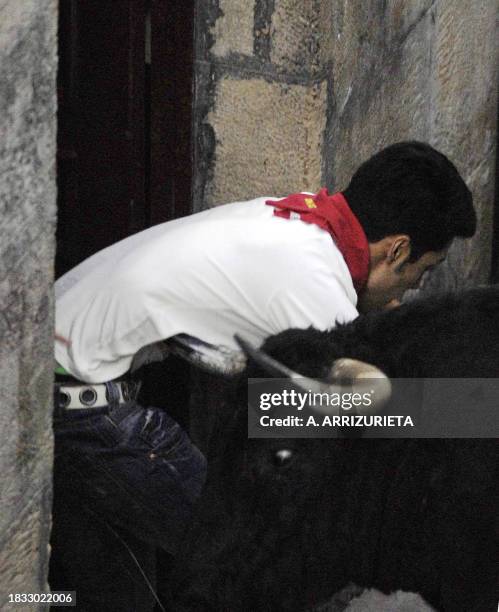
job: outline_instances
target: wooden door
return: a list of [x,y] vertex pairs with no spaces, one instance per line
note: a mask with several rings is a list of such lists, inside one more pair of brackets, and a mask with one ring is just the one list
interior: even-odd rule
[[176,0],[61,0],[59,25],[58,126],[58,211],[56,272],[59,276],[93,253],[147,227],[191,212],[191,138],[193,23],[193,2]]

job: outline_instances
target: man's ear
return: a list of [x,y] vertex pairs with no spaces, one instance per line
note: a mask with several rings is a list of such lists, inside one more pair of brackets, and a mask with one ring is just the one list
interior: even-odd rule
[[409,260],[411,252],[411,240],[409,236],[401,234],[391,237],[391,243],[387,255],[389,262],[401,266]]

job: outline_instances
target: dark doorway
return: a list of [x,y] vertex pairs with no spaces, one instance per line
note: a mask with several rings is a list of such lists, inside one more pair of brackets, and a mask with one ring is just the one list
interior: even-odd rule
[[59,276],[93,253],[146,227],[191,213],[191,131],[193,56],[193,2],[176,0],[63,0],[60,4],[58,98],[59,106],[58,131],[58,210],[56,274]]

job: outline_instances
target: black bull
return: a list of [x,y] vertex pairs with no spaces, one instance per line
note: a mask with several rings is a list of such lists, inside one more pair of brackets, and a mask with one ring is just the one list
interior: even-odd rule
[[[207,485],[183,551],[170,578],[172,610],[305,610],[324,602],[349,582],[390,592],[397,589],[417,592],[439,610],[464,611],[494,610],[497,605],[497,574],[494,524],[496,520],[497,448],[496,440],[369,440],[365,439],[297,440],[256,440],[247,438],[246,377],[266,376],[256,364],[250,363],[233,396],[223,398],[231,408],[212,445]],[[307,376],[325,376],[337,357],[352,357],[374,364],[392,377],[499,377],[499,289],[489,288],[411,303],[393,311],[370,315],[332,331],[290,330],[269,339],[263,349],[281,362]]]

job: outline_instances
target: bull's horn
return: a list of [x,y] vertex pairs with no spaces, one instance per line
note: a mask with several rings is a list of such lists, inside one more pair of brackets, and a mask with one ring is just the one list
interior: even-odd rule
[[[234,338],[246,355],[274,377],[291,379],[297,387],[306,392],[322,394],[366,393],[370,394],[370,401],[369,405],[362,404],[354,409],[358,413],[363,414],[379,412],[391,397],[391,384],[389,379],[383,372],[373,365],[356,360],[347,358],[338,359],[333,364],[330,371],[330,380],[324,381],[303,376],[284,365],[263,351],[255,347],[248,341],[236,334]],[[322,414],[334,415],[339,413],[339,407],[315,402],[310,405],[311,409]]]
[[356,410],[359,414],[372,414],[378,412],[390,400],[392,393],[392,386],[389,378],[380,369],[373,365],[359,360],[348,358],[341,358],[334,361],[330,371],[330,379],[334,381],[338,380],[346,383],[349,391],[363,393],[370,393],[372,401],[370,405],[361,404]]

